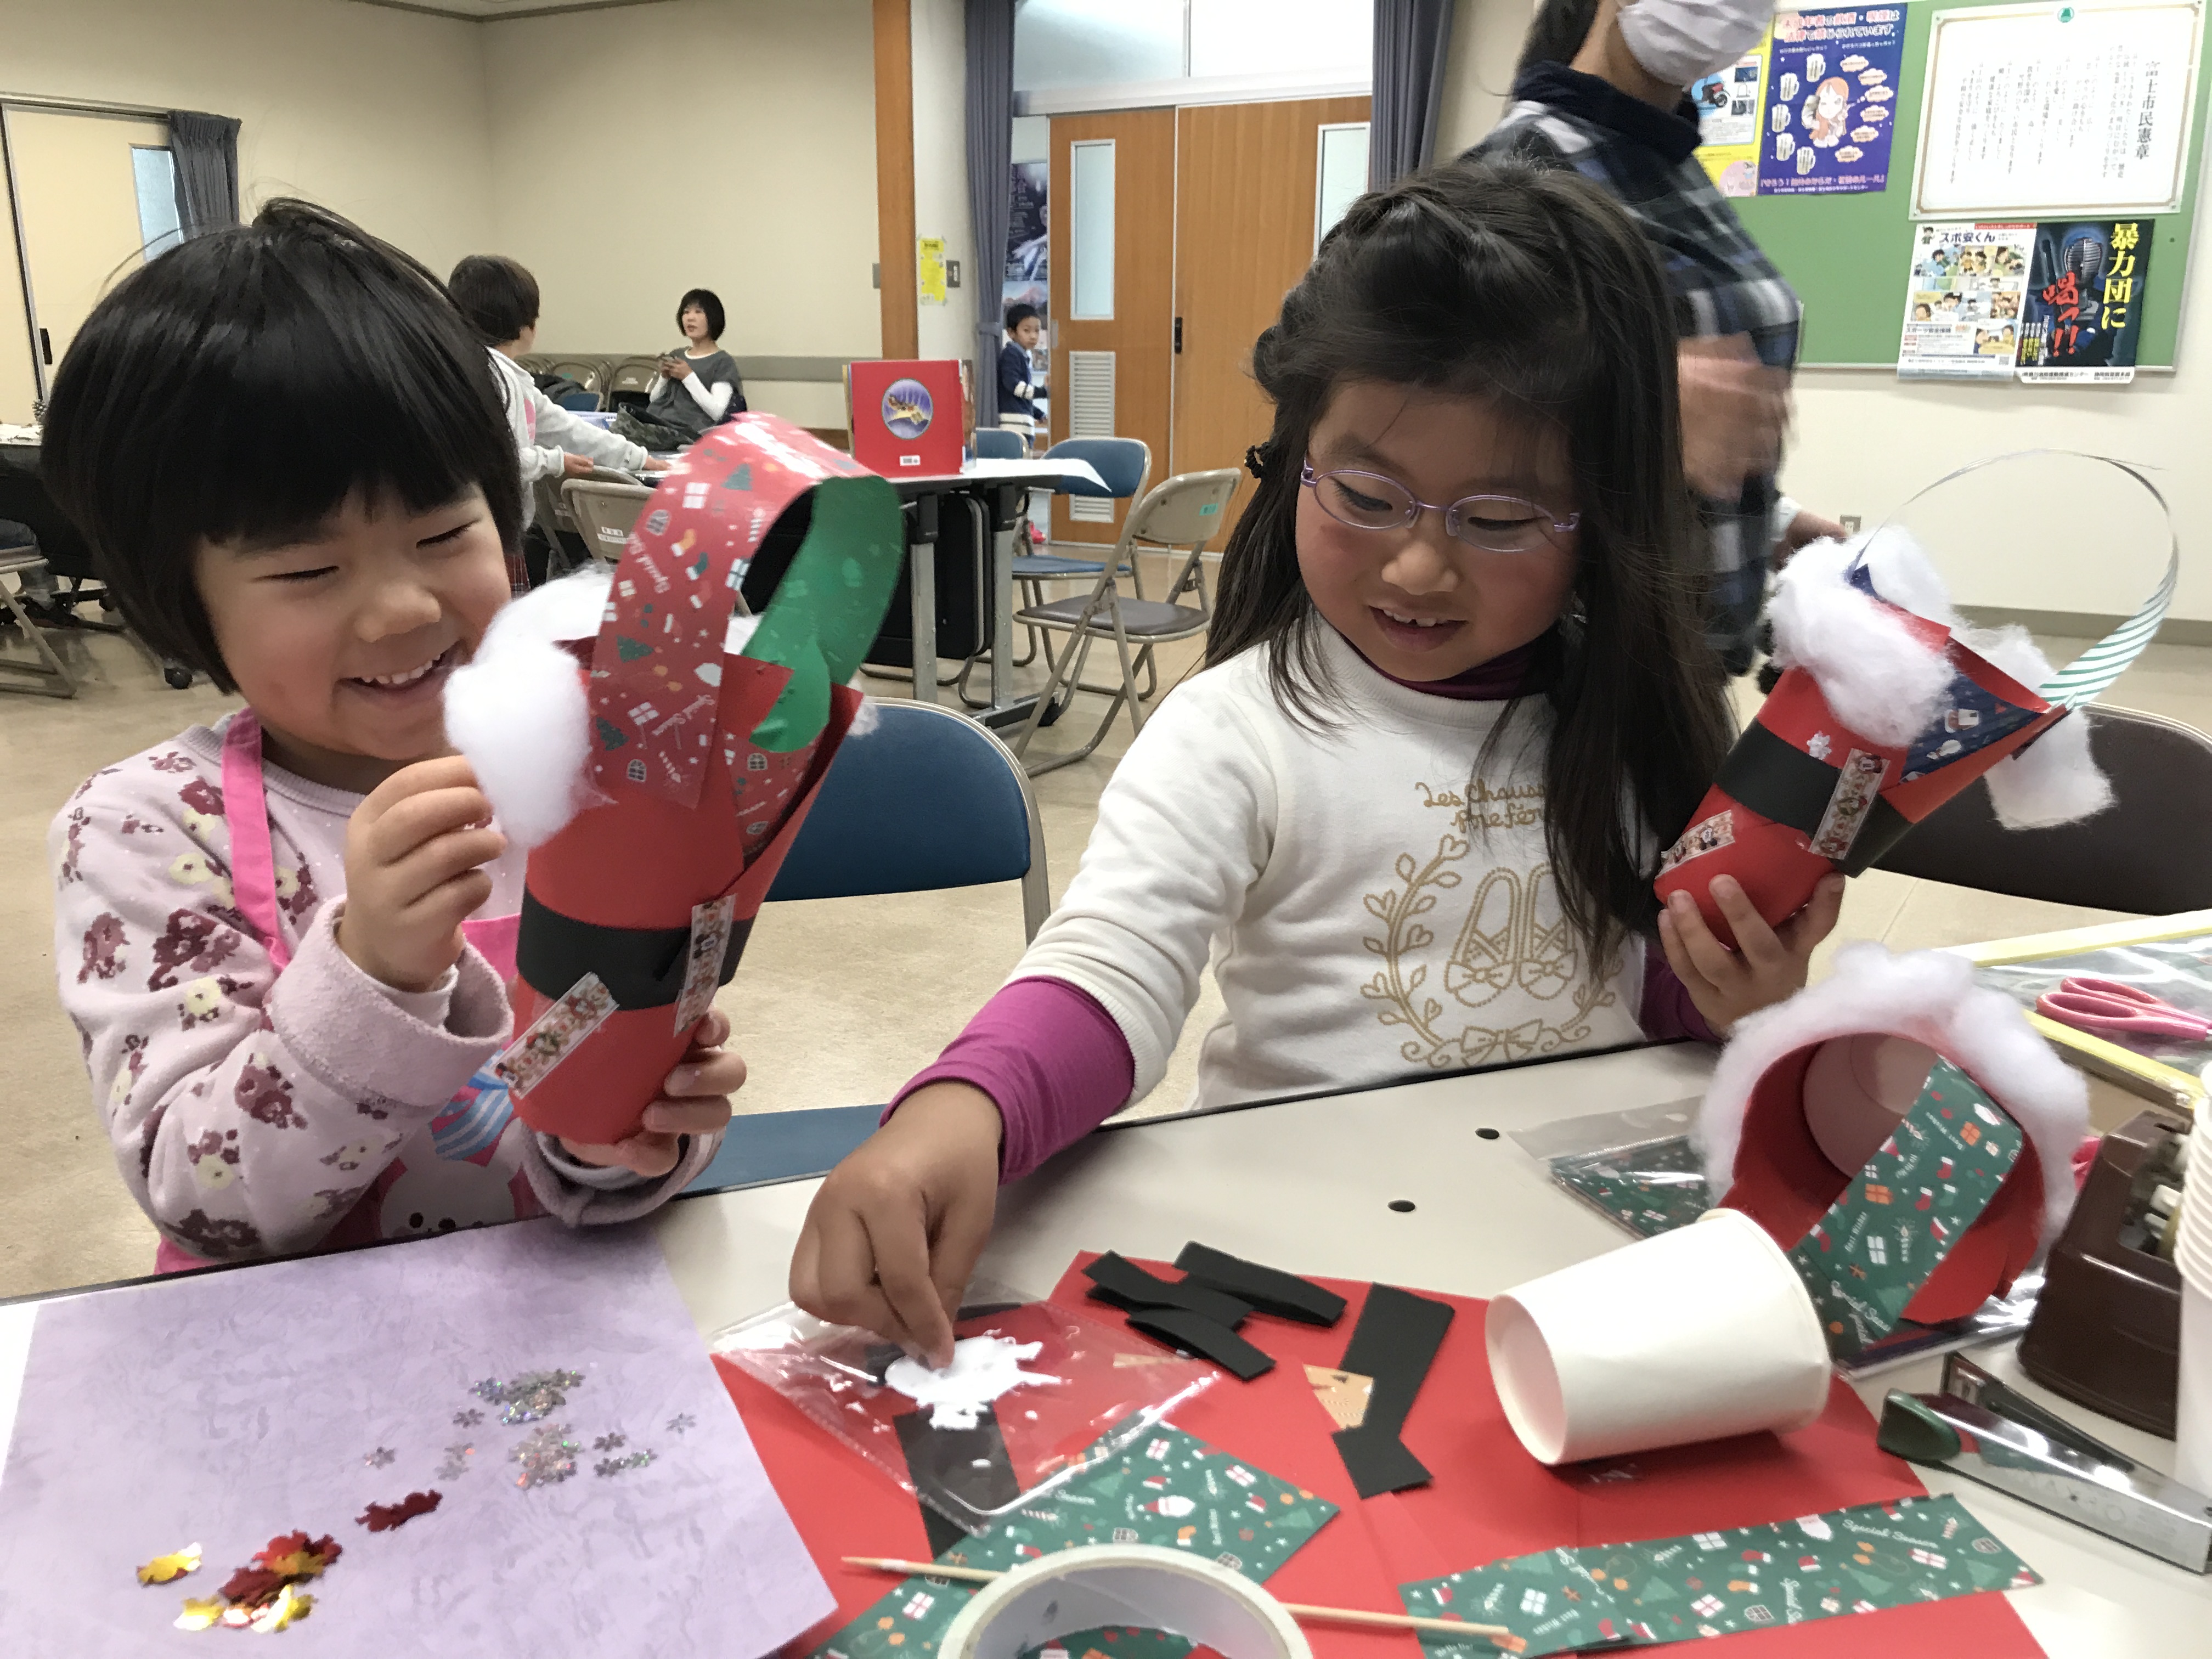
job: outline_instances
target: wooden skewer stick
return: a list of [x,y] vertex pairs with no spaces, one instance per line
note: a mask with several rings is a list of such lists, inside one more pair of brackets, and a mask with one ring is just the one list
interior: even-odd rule
[[[1526,1644],[1505,1626],[1404,1614],[1284,1602],[1285,1610],[1296,1619],[1469,1637],[1484,1637],[1509,1651],[1518,1651]],[[884,1558],[845,1557],[845,1565],[910,1577],[927,1577],[977,1583],[989,1583],[1005,1575],[998,1571]]]

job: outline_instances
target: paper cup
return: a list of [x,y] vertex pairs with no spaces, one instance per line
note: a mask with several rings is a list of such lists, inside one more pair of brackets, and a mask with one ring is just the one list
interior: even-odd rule
[[1525,1447],[1541,1463],[1554,1465],[1762,1431],[1788,1431],[1810,1425],[1824,1410],[1830,1393],[1830,1356],[1816,1311],[1790,1259],[1759,1224],[1737,1211],[1716,1209],[1693,1225],[1650,1238],[1518,1286],[1490,1302],[1485,1332],[1493,1382],[1508,1419]]
[[2185,1270],[2183,1277],[2176,1409],[2176,1446],[2173,1477],[2199,1492],[2212,1492],[2212,1276],[2193,1277]]

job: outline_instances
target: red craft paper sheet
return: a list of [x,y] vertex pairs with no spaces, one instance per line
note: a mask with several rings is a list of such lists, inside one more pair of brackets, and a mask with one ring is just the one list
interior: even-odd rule
[[[1761,1435],[1555,1470],[1536,1464],[1510,1431],[1491,1384],[1483,1341],[1484,1301],[1436,1294],[1458,1311],[1402,1432],[1407,1444],[1436,1477],[1430,1486],[1361,1502],[1329,1437],[1334,1427],[1304,1377],[1304,1365],[1337,1366],[1370,1288],[1364,1282],[1319,1279],[1351,1304],[1339,1326],[1326,1330],[1255,1314],[1242,1333],[1279,1362],[1252,1384],[1225,1379],[1173,1415],[1176,1426],[1334,1502],[1341,1512],[1267,1582],[1279,1600],[1402,1613],[1395,1586],[1540,1549],[1643,1540],[1772,1522],[1925,1492],[1910,1465],[1876,1449],[1871,1416],[1846,1384],[1834,1382],[1828,1411],[1814,1425],[1788,1437]],[[929,1553],[916,1500],[834,1442],[774,1393],[717,1358],[769,1475],[839,1602],[838,1613],[783,1650],[791,1656],[810,1652],[893,1586],[890,1576],[842,1566],[846,1554],[925,1559]],[[1715,1638],[1734,1659],[1859,1659],[1878,1651],[1887,1659],[2035,1659],[2043,1653],[2002,1595],[1990,1593]],[[1307,1624],[1316,1659],[1419,1659],[1413,1635]],[[1095,1316],[1103,1305],[1087,1299],[1083,1255],[1055,1288],[1050,1299]],[[1171,1266],[1145,1262],[1162,1277],[1177,1277]]]

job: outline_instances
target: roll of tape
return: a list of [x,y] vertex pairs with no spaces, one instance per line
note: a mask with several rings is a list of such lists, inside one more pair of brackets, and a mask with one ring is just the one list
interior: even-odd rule
[[1167,1632],[1211,1648],[1225,1659],[1312,1659],[1310,1644],[1280,1603],[1245,1577],[1209,1559],[1158,1547],[1133,1545],[1103,1545],[1064,1551],[1026,1564],[985,1585],[953,1620],[939,1649],[939,1659],[1012,1659],[1073,1633],[1102,1627],[1132,1626]]

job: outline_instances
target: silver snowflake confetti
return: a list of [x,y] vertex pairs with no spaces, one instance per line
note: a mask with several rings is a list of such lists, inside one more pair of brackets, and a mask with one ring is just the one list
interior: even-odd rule
[[374,1468],[382,1468],[387,1467],[396,1461],[396,1453],[390,1449],[380,1446],[365,1455],[362,1461],[365,1466]]
[[563,1481],[575,1474],[575,1456],[582,1447],[565,1425],[545,1425],[534,1431],[510,1451],[509,1458],[522,1467],[514,1484],[526,1488]]
[[503,1406],[500,1421],[511,1426],[543,1419],[567,1403],[567,1391],[580,1386],[585,1378],[574,1370],[557,1370],[523,1374],[504,1383],[489,1378],[475,1384],[471,1392],[486,1401]]
[[448,1481],[457,1480],[468,1472],[470,1465],[467,1460],[474,1455],[475,1449],[472,1444],[457,1443],[447,1447],[444,1461],[436,1471],[437,1479]]
[[681,1434],[696,1425],[696,1419],[689,1413],[681,1413],[672,1418],[666,1425],[668,1431]]
[[468,1408],[455,1413],[452,1419],[453,1425],[459,1427],[471,1428],[477,1426],[483,1422],[483,1413],[475,1408]]
[[601,1477],[616,1475],[630,1469],[642,1468],[654,1461],[654,1453],[649,1449],[641,1449],[625,1455],[602,1459],[595,1466],[595,1474]]
[[593,1442],[593,1449],[599,1451],[608,1451],[618,1449],[626,1445],[626,1437],[618,1431],[601,1436]]

